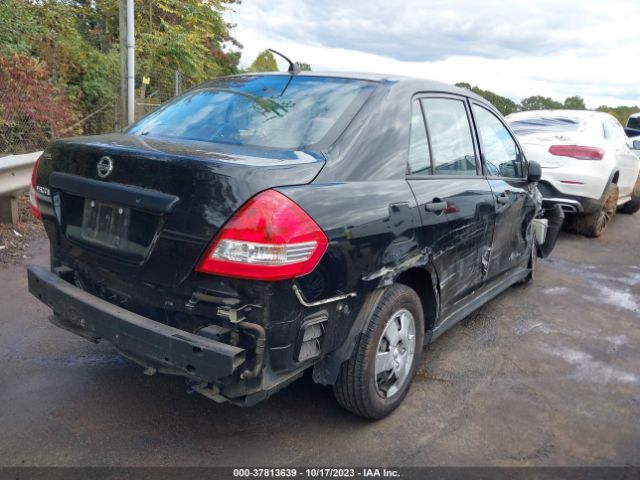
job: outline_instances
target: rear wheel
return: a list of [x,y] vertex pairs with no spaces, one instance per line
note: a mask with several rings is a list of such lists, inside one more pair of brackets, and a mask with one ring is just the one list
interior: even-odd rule
[[639,175],[634,186],[633,190],[631,194],[631,200],[623,205],[619,208],[619,212],[627,214],[633,214],[640,210],[640,175]]
[[599,237],[606,229],[616,212],[617,203],[619,191],[617,185],[612,183],[607,188],[605,192],[604,198],[599,210],[595,212],[576,216],[575,221],[575,228],[576,232],[590,237]]
[[333,390],[338,403],[346,409],[365,418],[378,419],[390,414],[402,401],[406,395],[417,369],[423,348],[424,328],[423,312],[420,300],[414,290],[404,285],[396,284],[387,289],[371,314],[365,331],[361,334],[350,359],[343,364]]

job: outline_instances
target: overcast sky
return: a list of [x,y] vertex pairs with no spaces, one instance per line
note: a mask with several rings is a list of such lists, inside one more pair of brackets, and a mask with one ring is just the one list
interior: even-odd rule
[[611,106],[640,104],[640,0],[406,0],[395,2],[391,0],[243,0],[229,19],[236,24],[235,36],[244,45],[242,63],[248,66],[259,52],[269,47],[283,52],[293,59],[310,63],[314,71],[354,71],[390,73],[428,78],[453,83],[464,81],[517,100],[538,94],[561,100],[572,95],[581,95],[591,109],[606,103]]

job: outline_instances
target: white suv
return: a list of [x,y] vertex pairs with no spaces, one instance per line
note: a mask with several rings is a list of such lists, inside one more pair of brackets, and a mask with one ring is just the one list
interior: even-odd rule
[[640,160],[620,123],[610,114],[592,111],[547,110],[520,112],[509,115],[507,119],[525,151],[527,158],[539,162],[542,167],[542,180],[537,184],[546,204],[560,204],[567,215],[567,225],[577,232],[594,237],[601,235],[616,211],[632,214],[640,209]]

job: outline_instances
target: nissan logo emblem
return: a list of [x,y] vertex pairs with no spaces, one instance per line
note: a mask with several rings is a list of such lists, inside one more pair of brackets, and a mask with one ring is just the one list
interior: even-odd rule
[[111,173],[113,169],[113,161],[109,156],[104,156],[97,162],[97,173],[100,178],[104,178],[108,177]]

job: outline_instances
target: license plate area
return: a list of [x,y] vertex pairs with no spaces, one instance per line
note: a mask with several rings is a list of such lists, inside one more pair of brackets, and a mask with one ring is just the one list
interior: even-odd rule
[[129,207],[107,203],[87,198],[84,202],[80,236],[85,241],[100,246],[116,250],[127,250],[129,246],[128,244],[129,232],[131,221],[131,210]]
[[149,257],[161,230],[165,216],[155,214],[130,206],[115,202],[98,200],[94,198],[80,196],[61,191],[54,191],[52,195],[55,214],[64,238],[76,247],[73,251],[75,256],[95,255],[138,266],[142,265]]

